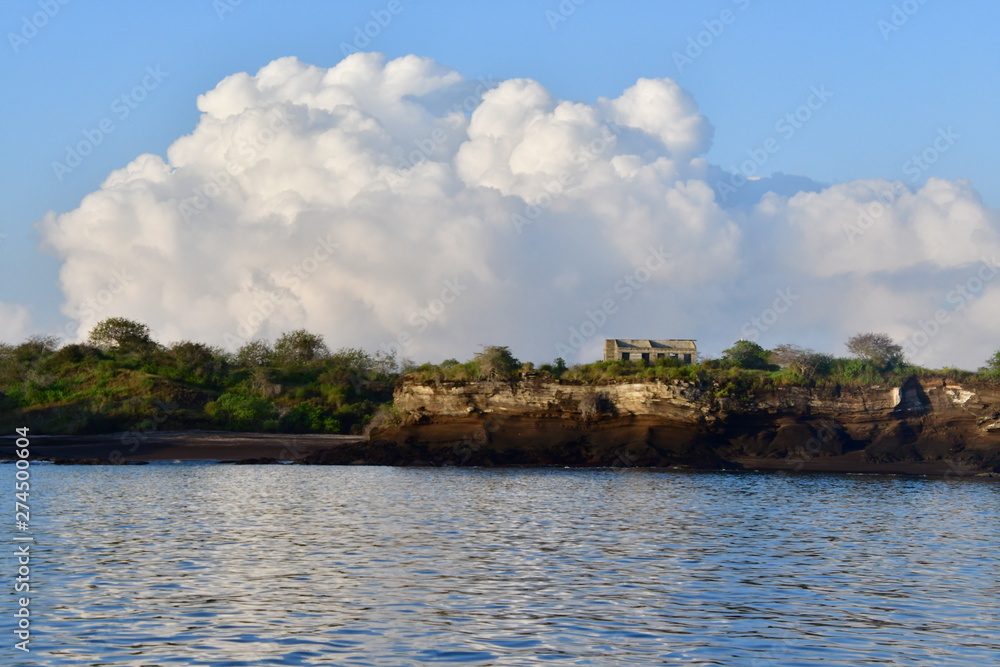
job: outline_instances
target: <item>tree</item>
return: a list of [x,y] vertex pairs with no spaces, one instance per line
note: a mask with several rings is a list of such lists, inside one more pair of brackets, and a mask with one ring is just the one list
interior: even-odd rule
[[329,350],[324,341],[322,335],[309,332],[304,329],[300,329],[282,334],[275,343],[274,348],[275,356],[280,363],[293,365],[304,364],[319,360],[329,355]]
[[770,352],[758,344],[751,341],[739,340],[730,348],[723,351],[723,358],[738,368],[766,370],[772,368],[769,362]]
[[521,368],[521,362],[513,356],[508,347],[504,346],[483,346],[483,350],[475,355],[474,362],[478,365],[481,379],[512,379]]
[[192,381],[199,384],[216,384],[222,381],[228,371],[228,366],[223,351],[203,344],[189,341],[184,341],[173,344],[169,349],[167,355],[171,369],[168,373],[177,379],[185,381]]
[[35,361],[41,358],[52,354],[58,347],[59,339],[53,336],[39,335],[34,335],[29,337],[26,341],[13,348],[13,355],[18,361],[25,362]]
[[273,350],[267,341],[258,339],[249,341],[239,348],[236,353],[236,363],[240,366],[249,368],[253,368],[270,364],[273,360],[274,354]]
[[846,342],[846,346],[853,355],[863,360],[868,361],[880,368],[886,369],[902,363],[904,359],[902,346],[894,343],[888,334],[868,332],[854,335]]
[[154,345],[150,335],[150,330],[147,325],[121,317],[112,317],[99,322],[91,331],[89,335],[89,342],[96,347],[105,351],[112,350],[134,351],[147,349]]
[[833,359],[832,355],[817,352],[811,349],[803,348],[790,344],[783,344],[775,347],[771,352],[770,361],[783,368],[791,369],[807,380],[811,379],[818,374],[824,374],[829,372]]
[[991,358],[987,360],[986,365],[986,370],[996,373],[1000,373],[1000,350],[997,350]]

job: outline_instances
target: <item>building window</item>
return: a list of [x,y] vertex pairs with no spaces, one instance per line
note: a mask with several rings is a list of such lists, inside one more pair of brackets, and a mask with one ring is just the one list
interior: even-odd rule
[[662,359],[666,357],[665,353],[657,353],[657,359]]
[[626,352],[622,352],[621,355],[621,360],[629,360],[630,358],[630,354]]
[[649,362],[650,358],[650,354],[648,353],[641,353],[641,357],[644,362]]
[[691,364],[692,362],[692,355],[690,354],[684,354],[684,363],[687,364]]

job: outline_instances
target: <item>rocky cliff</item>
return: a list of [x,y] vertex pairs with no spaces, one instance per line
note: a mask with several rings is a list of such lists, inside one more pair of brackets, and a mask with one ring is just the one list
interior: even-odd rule
[[961,386],[945,379],[910,381],[899,387],[826,387],[782,386],[744,390],[679,382],[628,382],[598,386],[564,383],[543,375],[512,382],[457,382],[423,383],[404,378],[397,387],[393,401],[401,422],[374,430],[370,441],[349,452],[316,454],[314,462],[344,463],[345,454],[358,462],[394,464],[486,465],[649,466],[891,472],[961,475],[1000,472],[1000,388],[983,386]]

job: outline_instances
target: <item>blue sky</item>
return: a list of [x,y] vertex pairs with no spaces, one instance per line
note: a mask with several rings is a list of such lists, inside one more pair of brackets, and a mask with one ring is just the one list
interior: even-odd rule
[[[306,63],[330,68],[343,58],[342,49],[376,16],[401,7],[363,48],[394,58],[408,54],[430,57],[472,79],[535,78],[558,98],[594,103],[601,97],[615,98],[641,77],[674,79],[691,95],[715,129],[707,159],[725,169],[735,168],[777,132],[776,123],[805,103],[816,86],[833,94],[763,165],[759,172],[803,175],[822,183],[881,177],[917,186],[926,178],[968,179],[990,208],[1000,206],[994,159],[1000,150],[1000,134],[995,130],[1000,56],[996,43],[1000,4],[983,0],[947,4],[939,0],[810,2],[717,1],[696,3],[571,1],[490,3],[398,1],[344,2],[243,0],[239,4],[201,0],[155,3],[36,0],[5,3],[0,13],[4,41],[0,57],[5,102],[0,109],[0,180],[5,204],[0,231],[0,302],[30,307],[32,331],[45,332],[62,326],[59,260],[43,251],[34,224],[49,211],[70,212],[110,174],[142,153],[160,154],[199,123],[195,99],[232,73],[257,70],[274,59],[291,55]],[[66,149],[109,119],[114,127],[77,168],[57,179],[52,164],[65,159]],[[949,128],[956,140],[913,180],[905,165]],[[145,81],[148,87],[125,118],[119,100]],[[162,73],[160,81],[148,78],[149,67]]]

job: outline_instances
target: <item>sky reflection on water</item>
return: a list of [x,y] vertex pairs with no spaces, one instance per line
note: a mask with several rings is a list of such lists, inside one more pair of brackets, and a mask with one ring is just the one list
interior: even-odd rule
[[656,472],[633,470],[508,470],[241,466],[156,464],[142,467],[36,467],[33,482],[33,526],[37,541],[34,659],[49,665],[389,665],[434,663],[611,665],[624,664],[783,665],[995,665],[1000,651],[996,555],[1000,541],[1000,486],[989,480],[935,480],[898,477]]

